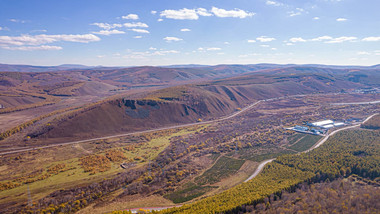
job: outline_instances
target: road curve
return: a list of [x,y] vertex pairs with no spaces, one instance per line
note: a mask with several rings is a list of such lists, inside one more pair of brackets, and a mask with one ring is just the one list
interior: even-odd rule
[[118,137],[122,137],[141,134],[158,131],[166,130],[171,129],[182,128],[197,125],[208,124],[216,122],[218,122],[230,119],[237,116],[250,109],[259,104],[263,100],[260,100],[256,102],[249,105],[245,107],[239,111],[227,116],[223,117],[213,120],[201,122],[192,123],[179,125],[172,126],[160,128],[141,131],[134,132],[123,134],[114,135],[103,137],[95,138],[84,140],[74,141],[63,143],[47,145],[48,146],[42,146],[24,149],[9,151],[5,152],[1,152],[0,155],[12,154],[29,151],[55,147],[68,145],[82,143],[94,141],[99,140],[103,140]]
[[266,160],[260,163],[259,165],[252,175],[243,182],[246,182],[254,178],[255,177],[261,172],[265,165],[273,161],[274,160],[276,159],[268,159],[270,160]]
[[[327,135],[321,140],[319,142],[309,149],[299,153],[306,153],[311,151],[319,147],[326,142],[329,138],[331,136],[335,134],[340,131],[342,131],[348,129],[359,127],[362,124],[366,122],[370,119],[376,115],[380,114],[378,113],[376,113],[366,118],[364,121],[359,124],[357,124],[352,126],[344,127],[340,129],[338,129]],[[252,179],[258,175],[261,172],[265,165],[275,160],[275,158],[273,159],[269,159],[262,162],[259,165],[252,175],[247,179],[243,182],[246,182]]]
[[[370,119],[376,115],[380,114],[378,113],[376,113],[368,117],[362,122],[359,124],[358,124],[351,126],[346,127],[336,130],[331,133],[327,135],[314,146],[308,150],[300,153],[303,153],[308,152],[316,148],[317,148],[327,141],[328,138],[333,135],[340,131],[353,128],[358,127],[362,124],[366,122]],[[244,181],[244,182],[248,182],[250,180],[254,178],[262,171],[266,164],[267,164],[276,159],[274,157],[273,159],[269,159],[261,162],[257,168],[251,176]],[[158,211],[171,208],[173,207],[156,207],[154,208],[150,208],[148,209]],[[143,208],[134,208],[129,210],[133,211],[131,212],[134,213],[138,213],[136,212],[140,209],[145,209]],[[179,205],[175,207],[179,207],[183,205]]]

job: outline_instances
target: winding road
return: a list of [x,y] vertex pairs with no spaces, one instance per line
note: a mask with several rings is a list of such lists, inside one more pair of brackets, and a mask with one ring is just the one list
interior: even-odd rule
[[273,161],[274,160],[276,159],[268,159],[270,160],[266,160],[260,163],[259,165],[252,175],[243,182],[246,182],[254,178],[255,177],[261,172],[265,165]]
[[114,135],[103,137],[88,139],[84,140],[74,141],[63,143],[54,144],[29,148],[22,149],[4,152],[0,152],[0,155],[13,154],[18,153],[35,150],[62,146],[76,144],[94,141],[99,140],[103,140],[112,138],[129,136],[133,135],[137,135],[146,133],[159,131],[171,129],[182,128],[196,125],[200,125],[213,123],[222,121],[230,119],[237,116],[250,109],[259,104],[263,100],[260,100],[256,102],[249,105],[245,107],[239,111],[227,116],[223,117],[213,120],[208,121],[191,123],[166,127],[160,128],[141,131],[134,132],[122,134]]
[[[311,151],[319,147],[326,142],[329,138],[331,136],[341,131],[358,127],[362,124],[366,122],[370,119],[376,115],[380,113],[376,113],[368,117],[362,122],[358,124],[351,126],[344,127],[336,130],[327,135],[311,148],[301,153],[306,153]],[[251,176],[243,182],[247,182],[252,179],[256,177],[262,171],[266,164],[267,164],[275,160],[275,158],[271,159],[269,159],[261,162],[257,168]],[[149,210],[153,210],[158,211],[171,208],[174,207],[179,207],[183,205],[177,205],[177,206],[157,207],[137,208],[129,209],[133,213],[137,213],[139,209]]]
[[[197,125],[208,124],[222,121],[230,119],[239,115],[254,107],[260,103],[263,102],[293,97],[305,96],[307,95],[292,95],[290,96],[286,96],[261,100],[260,100],[245,107],[239,111],[227,116],[219,118],[214,120],[178,125],[160,128],[148,130],[134,132],[103,137],[89,139],[69,142],[36,147],[16,150],[4,152],[0,152],[0,155],[12,154],[41,149],[63,146],[67,145],[76,144],[94,141],[99,140],[103,140],[112,138],[129,136],[165,130],[171,129],[182,128]],[[367,118],[361,123],[352,126],[344,127],[340,129],[336,130],[331,133],[327,135],[311,148],[303,152],[308,152],[320,146],[327,141],[329,137],[335,134],[340,131],[348,129],[355,128],[360,126],[360,124],[364,123],[370,119],[378,113],[372,115]],[[272,162],[275,158],[273,159],[269,159],[262,162],[259,165],[252,175],[244,181],[244,183],[254,178],[262,171],[266,164]],[[156,211],[170,208],[175,206],[171,206],[169,207],[157,207],[137,208],[131,209],[132,213],[137,213],[138,209],[156,210]],[[374,101],[372,102],[348,103],[336,103],[332,105],[354,105],[373,104],[380,103],[380,101]]]
[[[380,114],[378,113],[376,113],[368,117],[362,122],[358,124],[351,126],[344,127],[336,130],[327,135],[316,144],[314,146],[307,150],[300,153],[306,153],[311,151],[319,147],[326,142],[329,138],[331,136],[341,131],[358,127],[362,124],[366,122],[370,119],[376,115]],[[243,182],[246,182],[252,179],[258,175],[261,172],[265,165],[275,160],[275,158],[273,159],[266,160],[262,162],[261,162],[253,174],[247,179]]]

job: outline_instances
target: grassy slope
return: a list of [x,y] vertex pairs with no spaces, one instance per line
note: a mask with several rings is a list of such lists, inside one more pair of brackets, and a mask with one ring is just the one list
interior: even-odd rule
[[313,146],[316,142],[322,138],[321,136],[313,135],[306,135],[301,138],[300,138],[298,142],[290,146],[289,148],[299,152],[305,151],[306,150]]
[[171,200],[175,203],[180,203],[188,201],[203,195],[206,193],[218,188],[218,186],[212,184],[216,183],[237,173],[237,172],[242,166],[245,162],[245,160],[239,160],[232,158],[223,156],[218,158],[215,164],[211,168],[207,170],[201,175],[195,178],[194,181],[191,181],[185,184],[180,188],[164,197]]
[[[44,180],[34,182],[29,185],[33,201],[39,199],[58,189],[74,187],[79,185],[92,183],[110,177],[123,170],[118,163],[113,163],[110,170],[92,175],[84,171],[80,164],[79,158],[70,158],[72,159],[54,162],[45,161],[41,167],[40,162],[36,162],[34,167],[42,168],[46,168],[46,167],[54,164],[63,163],[70,167],[76,167],[74,169],[54,175]],[[201,127],[191,131],[185,129],[167,136],[156,138],[151,140],[139,148],[132,152],[128,151],[124,151],[125,156],[129,159],[133,159],[135,157],[139,157],[143,156],[147,159],[153,159],[169,145],[170,141],[169,139],[172,137],[190,134],[200,130],[205,127],[201,125]],[[27,185],[23,185],[18,187],[0,192],[0,203],[4,203],[18,201],[27,201]],[[146,161],[137,163],[137,167],[140,165],[146,164]],[[44,154],[44,156],[55,155],[53,154]],[[104,154],[105,152],[99,153],[100,154]],[[46,160],[51,158],[46,157]],[[14,173],[21,173],[17,171]],[[3,180],[4,183],[7,180]]]

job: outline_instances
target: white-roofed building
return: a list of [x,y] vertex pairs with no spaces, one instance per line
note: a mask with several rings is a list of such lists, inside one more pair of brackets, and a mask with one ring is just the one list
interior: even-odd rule
[[335,122],[332,120],[322,120],[324,121],[319,121],[311,123],[311,125],[309,122],[309,125],[322,128],[327,129],[334,128],[332,127],[337,127],[345,125],[345,123],[343,122]]
[[326,129],[329,129],[334,127],[334,125],[332,124],[328,124],[326,125],[320,126]]
[[336,127],[345,125],[345,123],[341,122],[334,122],[334,126]]
[[324,121],[313,122],[312,124],[313,126],[322,127],[329,124],[333,124],[334,122],[331,120],[322,120]]

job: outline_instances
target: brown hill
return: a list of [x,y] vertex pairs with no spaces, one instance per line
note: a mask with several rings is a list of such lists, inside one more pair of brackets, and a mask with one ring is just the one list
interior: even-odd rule
[[355,83],[336,77],[330,77],[326,75],[311,74],[271,75],[257,74],[253,73],[248,75],[209,82],[202,84],[196,84],[166,88],[150,93],[146,96],[135,100],[121,99],[117,99],[105,102],[94,106],[88,109],[73,113],[55,121],[50,129],[45,132],[40,130],[34,133],[29,133],[34,137],[43,138],[44,141],[49,140],[59,141],[71,139],[85,139],[91,137],[96,137],[162,127],[172,125],[196,122],[200,117],[203,121],[229,114],[244,106],[257,100],[296,94],[305,94],[325,92],[338,92],[343,89],[353,89],[363,87],[361,83]]

